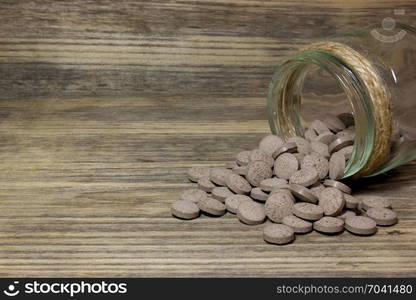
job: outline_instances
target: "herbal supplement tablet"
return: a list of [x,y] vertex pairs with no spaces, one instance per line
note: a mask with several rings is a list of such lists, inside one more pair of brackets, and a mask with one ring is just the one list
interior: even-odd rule
[[226,183],[229,188],[234,192],[238,194],[248,194],[251,190],[251,186],[247,180],[241,176],[236,174],[230,174],[227,178]]
[[260,182],[260,187],[263,191],[270,192],[274,187],[278,186],[282,186],[283,184],[287,184],[287,180],[280,178],[272,177],[274,178],[269,178],[264,180]]
[[264,227],[263,232],[263,237],[265,241],[269,243],[281,245],[282,244],[286,244],[291,242],[295,239],[294,231],[292,228],[286,225],[282,224],[269,224]]
[[291,215],[283,218],[282,223],[290,227],[294,230],[295,233],[307,233],[311,231],[312,231],[312,223],[299,218],[293,215]]
[[207,197],[207,193],[199,189],[194,188],[192,189],[188,189],[182,192],[180,196],[181,201],[182,200],[189,201],[196,203],[197,203],[202,199]]
[[220,201],[210,197],[201,200],[198,204],[200,210],[206,213],[216,216],[222,216],[226,211],[226,206],[221,202]]
[[327,132],[325,133],[319,134],[315,141],[321,142],[328,145],[333,142],[336,138],[336,136],[331,132]]
[[348,137],[337,137],[329,146],[329,152],[331,153],[336,152],[342,149],[343,148],[353,145],[354,141],[352,138]]
[[293,205],[293,213],[298,217],[306,220],[310,220],[313,221],[321,219],[323,216],[323,211],[322,207],[319,206],[314,204],[304,202],[300,202]]
[[268,164],[262,161],[255,161],[250,163],[248,166],[248,170],[246,178],[250,184],[256,187],[259,186],[260,182],[264,180],[264,179],[271,178],[272,176],[272,170]]
[[259,149],[269,154],[270,156],[281,147],[284,143],[283,139],[276,135],[268,135],[261,140],[259,144]]
[[280,148],[273,153],[273,158],[275,158],[284,153],[293,153],[297,151],[297,147],[296,143],[292,142],[287,142],[289,143],[284,143]]
[[348,216],[345,220],[345,227],[349,232],[360,235],[371,235],[377,232],[376,222],[372,219],[368,217],[362,216]]
[[391,201],[381,196],[366,196],[364,197],[360,197],[361,201],[362,208],[365,210],[367,210],[370,208],[390,208],[391,206]]
[[330,132],[330,131],[326,124],[323,122],[319,120],[316,120],[312,122],[311,127],[312,128],[315,130],[318,135]]
[[358,207],[359,201],[358,199],[348,194],[346,194],[344,193],[345,207],[349,209],[354,209]]
[[226,198],[230,196],[235,195],[226,187],[215,187],[211,192],[211,194],[212,198],[216,199],[224,203]]
[[284,179],[288,179],[297,171],[299,167],[299,163],[298,160],[293,154],[289,153],[284,153],[279,156],[276,159],[274,163],[274,174],[278,177]]
[[250,197],[256,200],[260,201],[265,202],[269,196],[270,195],[264,192],[259,188],[253,188],[250,193]]
[[317,231],[324,233],[337,233],[343,231],[344,227],[344,222],[342,219],[333,217],[324,217],[319,220],[314,222],[313,224],[313,228]]
[[356,213],[355,212],[350,210],[345,210],[347,211],[343,211],[339,216],[338,214],[337,218],[344,220],[348,217],[351,216],[356,216]]
[[210,172],[210,180],[214,183],[221,186],[226,186],[226,181],[228,176],[234,173],[230,170],[225,168],[212,168]]
[[275,192],[280,192],[280,191],[285,189],[288,190],[289,188],[289,184],[287,183],[283,183],[278,185],[277,185],[273,187],[273,188],[270,192],[270,194],[277,193]]
[[311,142],[315,140],[316,139],[318,135],[316,134],[315,130],[311,129],[313,128],[308,128],[305,132],[304,137],[305,135],[305,138]]
[[323,208],[325,216],[333,216],[337,215],[342,212],[343,209],[345,205],[345,200],[343,194],[340,190],[330,187],[329,187],[320,192],[319,197],[319,205]]
[[171,210],[172,215],[179,218],[184,219],[193,219],[198,217],[200,213],[200,209],[199,209],[198,205],[193,202],[184,200],[177,200],[172,203]]
[[239,206],[242,201],[251,201],[253,200],[249,197],[244,195],[234,194],[235,195],[230,196],[225,199],[225,205],[227,210],[231,213],[236,214]]
[[292,198],[293,203],[295,203],[295,198],[289,188],[289,184],[287,188],[279,189],[274,188],[271,192],[270,191],[269,197],[274,194],[282,193],[287,195],[291,200]]
[[203,191],[207,192],[211,192],[216,186],[212,183],[208,177],[202,177],[198,182],[198,188],[202,190]]
[[347,194],[351,194],[352,191],[351,188],[341,182],[329,179],[326,179],[323,183],[324,185],[329,187],[333,187]]
[[293,155],[297,158],[299,165],[301,164],[305,156],[304,154],[300,153],[293,153]]
[[344,124],[347,127],[354,125],[355,123],[353,115],[350,113],[342,113],[337,116]]
[[274,160],[272,156],[264,151],[259,149],[256,149],[252,151],[251,150],[250,159],[251,162],[256,161],[263,161],[267,163],[270,167],[272,167],[274,163]]
[[293,142],[295,143],[297,147],[297,151],[302,154],[306,155],[310,153],[311,151],[311,147],[309,141],[301,137],[292,137],[288,139],[287,142]]
[[237,215],[238,219],[242,222],[249,225],[255,225],[260,224],[264,222],[266,216],[265,213],[264,205],[257,203],[253,201],[244,201],[242,202],[241,202],[238,208]]
[[188,177],[190,181],[197,182],[202,178],[205,177],[209,177],[210,172],[210,168],[204,167],[193,167],[188,170]]
[[366,213],[367,216],[375,221],[377,225],[384,226],[390,226],[396,224],[398,220],[397,215],[393,210],[386,208],[369,208]]
[[342,154],[342,156],[343,154],[346,160],[347,160],[351,158],[353,150],[353,146],[349,146],[345,147],[339,150],[338,153]]
[[313,194],[309,189],[303,186],[294,184],[289,184],[290,190],[296,198],[302,201],[308,202],[311,203],[318,203],[318,197]]
[[243,176],[247,175],[248,169],[248,167],[246,166],[237,166],[232,169],[233,172],[239,175],[243,175]]
[[345,167],[345,157],[341,154],[337,152],[333,154],[332,155],[329,161],[329,178],[333,180],[338,180],[342,178],[344,173]]
[[303,160],[301,165],[301,169],[305,169],[311,167],[312,167],[318,171],[319,179],[324,179],[328,174],[329,169],[329,165],[328,160],[321,155],[317,153],[311,153],[313,154],[306,155]]
[[319,182],[316,183],[309,187],[310,192],[314,194],[317,197],[319,197],[319,193],[326,188],[325,187],[324,185],[323,185]]
[[237,154],[236,159],[237,163],[241,166],[245,166],[249,164],[250,160],[250,157],[251,151],[242,151]]
[[330,130],[334,132],[338,132],[342,130],[346,127],[344,123],[337,117],[333,115],[328,115],[324,118],[323,122]]
[[281,223],[284,217],[293,214],[293,205],[294,207],[293,199],[285,193],[275,193],[269,197],[266,201],[265,206],[265,211],[268,218],[273,222],[277,223]]
[[311,141],[310,146],[311,144],[311,151],[314,152],[318,153],[322,156],[329,159],[330,155],[328,148],[328,145],[324,143],[316,141]]
[[290,176],[289,183],[292,184],[296,184],[301,185],[307,187],[315,183],[319,180],[319,176],[318,172],[315,168],[311,167],[309,167],[297,171]]

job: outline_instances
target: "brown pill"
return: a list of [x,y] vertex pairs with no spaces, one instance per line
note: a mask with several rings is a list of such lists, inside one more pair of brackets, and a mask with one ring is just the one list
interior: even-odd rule
[[323,122],[330,130],[334,132],[338,132],[342,130],[346,127],[344,123],[337,117],[333,115],[327,115],[323,120]]
[[350,216],[356,216],[356,213],[354,211],[348,210],[343,211],[340,215],[339,215],[336,217],[345,221],[346,218]]
[[200,210],[206,213],[216,216],[220,216],[226,213],[226,206],[221,202],[211,197],[207,197],[207,198],[201,200],[198,204]]
[[263,237],[266,242],[279,245],[286,244],[291,242],[295,239],[294,230],[290,227],[286,225],[282,224],[269,224],[264,227],[263,232]]
[[293,153],[293,155],[297,158],[299,165],[301,164],[305,156],[304,154],[300,153]]
[[197,203],[202,199],[207,197],[207,193],[199,189],[194,188],[192,189],[188,189],[182,192],[180,196],[181,201],[182,200],[189,201],[196,203]]
[[260,188],[256,187],[257,188],[253,188],[250,193],[250,197],[256,200],[260,201],[265,202],[269,196],[270,195],[266,193],[261,190]]
[[289,184],[287,183],[283,183],[278,185],[277,185],[274,187],[273,188],[270,192],[270,194],[277,193],[275,192],[280,192],[280,191],[285,189],[288,190],[289,188]]
[[249,197],[244,195],[235,194],[231,196],[230,196],[225,199],[225,205],[227,210],[231,213],[236,214],[239,206],[242,201],[251,201],[253,200]]
[[333,142],[336,138],[335,134],[334,134],[331,132],[327,132],[325,133],[319,134],[315,141],[321,142],[328,145]]
[[353,126],[355,124],[354,117],[351,113],[342,113],[337,116],[342,122],[343,122],[346,127]]
[[328,149],[328,145],[324,143],[316,141],[311,141],[310,146],[311,144],[311,151],[314,152],[315,152],[326,158],[329,158],[330,156],[329,150]]
[[315,130],[318,135],[330,132],[330,131],[326,124],[320,120],[314,120],[311,125],[311,127]]
[[303,186],[294,184],[290,184],[289,186],[290,190],[295,197],[300,200],[303,201],[316,204],[317,202],[318,204],[318,197],[313,194],[309,189]]
[[398,220],[397,215],[393,210],[386,208],[369,208],[366,212],[367,216],[375,221],[377,225],[384,226],[390,226],[396,224]]
[[293,209],[294,203],[291,197],[284,193],[276,193],[270,196],[269,196],[265,204],[265,211],[268,218],[273,222],[277,223],[281,223],[284,217],[293,214]]
[[319,179],[321,179],[325,178],[328,174],[329,168],[329,164],[327,159],[318,153],[311,153],[313,154],[306,155],[302,161],[301,168],[301,169],[305,169],[311,167],[318,171]]
[[343,231],[344,227],[344,222],[343,220],[339,218],[331,217],[326,216],[317,221],[316,220],[313,224],[313,228],[317,231],[324,233],[337,233]]
[[198,188],[206,192],[211,192],[216,186],[212,183],[208,177],[204,177],[198,180]]
[[229,175],[234,174],[231,170],[224,168],[212,168],[210,172],[210,180],[214,183],[221,186],[226,186],[226,181]]
[[250,157],[251,151],[242,151],[238,153],[236,157],[236,162],[237,160],[238,165],[243,166],[245,166],[249,164],[250,162]]
[[270,155],[271,155],[281,147],[284,143],[283,139],[276,135],[268,135],[261,140],[259,144],[259,148]]
[[289,188],[289,184],[287,188],[279,189],[274,189],[270,192],[269,197],[274,194],[282,193],[287,195],[291,200],[292,198],[293,204],[295,201],[295,199]]
[[293,154],[289,153],[284,153],[282,154],[276,158],[274,165],[274,172],[277,177],[284,179],[288,179],[297,171],[299,167],[299,163],[297,158]]
[[210,168],[204,167],[193,167],[188,170],[188,177],[190,181],[197,182],[202,178],[205,177],[209,177],[210,172]]
[[260,182],[260,188],[264,191],[269,192],[275,187],[279,187],[285,184],[287,184],[287,180],[280,178],[272,177],[274,178],[269,178],[264,180]]
[[351,137],[345,136],[343,137],[337,137],[329,146],[329,152],[332,153],[339,151],[344,148],[349,146],[353,145],[354,141]]
[[294,230],[295,233],[307,233],[311,231],[312,229],[312,223],[309,222],[299,218],[293,215],[291,215],[283,218],[282,223],[290,227]]
[[301,185],[307,187],[315,183],[319,180],[319,176],[318,172],[315,168],[311,167],[309,167],[297,171],[290,176],[289,183],[292,184],[296,184]]
[[277,150],[272,154],[273,158],[275,158],[284,153],[293,153],[297,151],[297,147],[296,143],[290,142],[286,142],[288,143],[285,143]]
[[200,213],[200,209],[199,209],[198,205],[193,202],[184,200],[177,200],[172,203],[171,210],[172,215],[182,219],[193,219],[198,217]]
[[230,196],[235,195],[226,187],[215,187],[211,192],[211,194],[212,198],[213,198],[220,201],[224,203],[226,198]]
[[248,171],[248,167],[246,166],[237,166],[233,168],[232,171],[237,174],[240,175],[246,176]]
[[368,217],[362,216],[348,216],[345,220],[345,228],[350,232],[359,235],[371,235],[377,232],[376,222],[372,219]]
[[391,201],[381,196],[366,196],[364,197],[360,197],[361,201],[362,208],[365,210],[367,210],[370,208],[390,208],[391,206]]
[[294,215],[295,215],[300,218],[313,221],[321,219],[323,216],[323,210],[320,206],[310,203],[303,202],[299,202],[299,203],[294,204],[293,211]]
[[354,146],[349,146],[345,147],[339,150],[338,153],[342,154],[342,156],[343,154],[346,160],[347,160],[351,158],[353,152]]
[[333,180],[338,180],[342,178],[344,174],[345,166],[345,158],[341,153],[337,152],[333,154],[332,155],[329,161],[329,178]]
[[330,187],[329,187],[320,192],[319,197],[319,205],[323,208],[325,216],[335,216],[341,213],[345,205],[345,200],[342,192],[337,189]]
[[272,176],[272,170],[268,164],[262,161],[255,161],[250,163],[248,166],[248,170],[246,178],[250,184],[256,187],[259,186],[260,182],[264,180],[264,179],[271,178]]
[[318,136],[316,132],[312,128],[308,128],[305,132],[305,134],[304,135],[307,140],[311,142],[315,140],[317,137]]
[[351,194],[352,191],[351,188],[341,182],[335,180],[327,179],[326,179],[323,184],[328,187],[333,187],[347,194]]
[[325,187],[325,186],[319,182],[318,182],[314,184],[309,187],[310,192],[314,194],[317,197],[319,197],[319,193],[326,188]]
[[252,150],[250,156],[250,160],[251,162],[256,161],[264,161],[268,165],[271,167],[273,167],[274,161],[273,157],[269,154],[259,149],[254,149],[256,150]]
[[345,207],[349,209],[354,209],[358,207],[359,201],[358,199],[348,194],[343,193],[345,194],[343,195],[345,200]]
[[247,180],[241,176],[236,174],[230,174],[227,178],[226,183],[229,188],[235,193],[240,194],[248,194],[251,190],[251,186]]
[[257,203],[253,201],[244,201],[242,202],[241,202],[238,208],[237,215],[238,219],[242,222],[249,225],[255,225],[260,224],[264,222],[266,216],[265,213],[264,205]]
[[302,154],[306,155],[310,153],[311,151],[311,147],[309,141],[301,137],[292,137],[288,139],[287,142],[293,142],[295,143],[297,147],[297,151]]

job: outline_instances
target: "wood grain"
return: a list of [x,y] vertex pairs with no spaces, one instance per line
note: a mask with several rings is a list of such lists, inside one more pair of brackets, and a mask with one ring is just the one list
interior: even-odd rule
[[414,25],[416,7],[413,1],[227,1],[217,0],[195,1],[0,1],[0,227],[0,277],[93,276],[203,277],[356,276],[416,276],[416,163],[411,163],[376,179],[361,181],[355,188],[357,193],[383,194],[392,200],[401,222],[395,227],[381,228],[376,236],[365,238],[344,233],[337,237],[317,234],[298,235],[295,244],[279,247],[264,244],[260,226],[245,226],[231,215],[213,219],[204,216],[196,220],[185,222],[170,217],[170,204],[184,188],[194,186],[186,180],[186,168],[199,165],[222,166],[240,150],[253,148],[268,130],[265,107],[265,90],[276,65],[300,46],[329,35],[380,21],[395,8],[407,9],[400,21]]

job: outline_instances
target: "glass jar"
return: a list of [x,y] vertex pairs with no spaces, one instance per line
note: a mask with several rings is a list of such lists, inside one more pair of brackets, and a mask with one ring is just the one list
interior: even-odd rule
[[376,175],[408,162],[416,158],[416,29],[403,24],[393,24],[392,28],[373,26],[362,31],[331,37],[321,42],[306,46],[282,63],[273,76],[268,92],[268,117],[272,132],[287,138],[297,135],[303,137],[305,128],[315,119],[322,119],[325,114],[337,114],[349,112],[353,115],[355,124],[354,129],[355,135],[353,152],[345,168],[344,177],[356,178]]

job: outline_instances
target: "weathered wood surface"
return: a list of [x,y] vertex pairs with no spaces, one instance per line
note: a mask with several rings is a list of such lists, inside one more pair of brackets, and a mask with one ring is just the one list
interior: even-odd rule
[[212,219],[205,217],[186,222],[171,218],[169,205],[183,189],[193,185],[186,180],[186,168],[198,165],[219,166],[230,160],[237,151],[254,147],[262,135],[268,132],[265,108],[265,90],[275,65],[299,46],[328,35],[380,21],[395,8],[405,8],[407,13],[399,21],[414,25],[416,7],[413,1],[225,1],[220,0],[184,1],[0,1],[0,252],[0,277],[34,276],[305,276],[416,276],[416,163],[406,165],[383,177],[363,182],[355,189],[360,193],[382,194],[392,199],[401,221],[396,227],[380,229],[377,235],[365,238],[344,233],[338,237],[315,234],[297,236],[296,243],[282,247],[271,246],[262,241],[261,226],[244,226],[232,215]]

